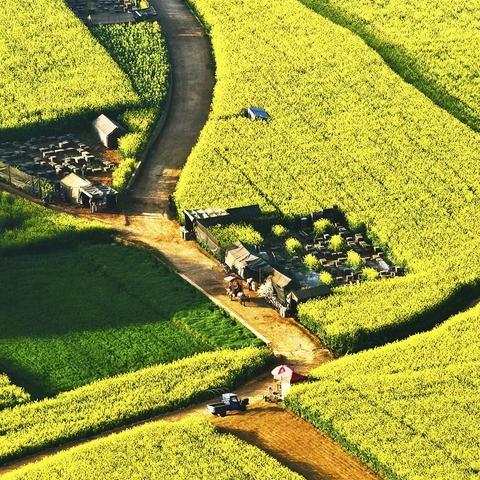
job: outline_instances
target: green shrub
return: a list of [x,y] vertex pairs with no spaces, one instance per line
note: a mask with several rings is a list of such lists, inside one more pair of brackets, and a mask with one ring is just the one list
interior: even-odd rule
[[283,237],[288,233],[288,229],[282,225],[280,224],[275,224],[277,225],[273,225],[271,230],[274,236],[275,235],[277,237]]
[[262,235],[251,226],[252,225],[242,223],[240,224],[232,224],[225,226],[218,226],[210,227],[209,230],[217,240],[221,248],[225,250],[232,246],[235,242],[239,241],[246,245],[255,246],[261,245],[264,241]]
[[23,390],[22,388],[12,384],[10,380],[7,375],[0,373],[0,410],[10,407],[28,402],[30,399],[30,395]]
[[361,255],[356,252],[352,250],[351,250],[347,252],[347,264],[354,270],[360,270],[361,267],[363,262],[362,261]]
[[346,247],[346,243],[345,242],[341,236],[337,234],[338,235],[333,235],[330,239],[328,243],[328,248],[333,252],[339,252],[344,251]]
[[325,285],[330,286],[334,283],[334,280],[332,274],[326,271],[324,271],[320,273],[319,278],[320,282]]
[[365,281],[372,281],[377,279],[379,277],[379,273],[376,269],[369,267],[365,267],[362,271],[362,275]]
[[319,269],[321,264],[319,259],[314,255],[310,253],[304,257],[303,262],[306,268],[310,270],[315,271]]
[[321,235],[327,233],[332,232],[334,227],[331,221],[330,220],[321,218],[317,220],[313,223],[313,227],[314,231],[317,235]]
[[142,133],[128,133],[119,139],[118,143],[119,151],[121,155],[124,159],[131,158],[137,158],[140,153],[143,146],[144,140]]
[[114,171],[112,175],[112,185],[117,191],[121,192],[125,191],[125,190],[132,175],[136,168],[136,162],[134,158],[128,158],[123,160]]
[[303,247],[301,243],[298,239],[291,237],[285,241],[285,248],[288,254],[293,255],[301,252]]

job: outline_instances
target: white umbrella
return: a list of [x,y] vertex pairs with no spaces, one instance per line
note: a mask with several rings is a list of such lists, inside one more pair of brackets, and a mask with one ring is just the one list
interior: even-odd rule
[[294,372],[294,371],[290,366],[286,365],[282,365],[275,367],[271,372],[275,380],[279,380],[283,382],[290,382],[291,379]]

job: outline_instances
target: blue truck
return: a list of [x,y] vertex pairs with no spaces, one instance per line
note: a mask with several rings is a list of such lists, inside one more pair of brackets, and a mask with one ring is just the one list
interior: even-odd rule
[[222,417],[226,416],[228,411],[232,411],[236,410],[241,411],[246,411],[247,405],[249,404],[249,400],[250,399],[246,398],[241,401],[235,393],[226,393],[222,395],[222,401],[218,403],[208,404],[207,406],[208,411],[214,415],[217,415]]

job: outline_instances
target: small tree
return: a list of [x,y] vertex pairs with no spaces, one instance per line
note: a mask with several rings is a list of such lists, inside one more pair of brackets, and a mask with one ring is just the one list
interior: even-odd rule
[[302,245],[300,241],[292,237],[289,237],[285,242],[285,248],[288,254],[293,255],[300,252],[302,249]]
[[318,270],[320,266],[320,262],[318,258],[314,255],[310,253],[304,257],[303,262],[306,268],[310,270],[314,271]]
[[323,233],[331,232],[333,229],[333,225],[331,221],[327,219],[322,218],[317,220],[313,223],[313,227],[315,234],[320,235],[325,234]]
[[360,255],[356,252],[352,250],[351,250],[347,252],[347,263],[352,269],[357,271],[361,269],[362,263],[362,259]]
[[373,268],[369,267],[365,267],[362,271],[363,278],[367,281],[371,281],[376,280],[379,276],[379,275],[378,271]]
[[319,278],[320,282],[325,285],[330,286],[333,284],[334,280],[332,274],[326,271],[324,271],[320,273]]
[[287,233],[288,232],[287,228],[280,224],[277,224],[272,226],[272,233],[277,237],[284,237]]
[[41,178],[39,182],[40,191],[40,195],[43,200],[49,200],[54,191],[54,187],[53,186],[50,182],[45,179]]
[[328,248],[333,252],[340,252],[344,250],[345,248],[345,243],[343,239],[340,235],[337,234],[332,236],[329,242]]

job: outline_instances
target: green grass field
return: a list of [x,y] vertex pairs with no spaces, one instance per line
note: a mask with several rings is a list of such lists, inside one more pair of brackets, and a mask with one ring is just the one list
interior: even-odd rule
[[8,373],[14,381],[36,396],[50,395],[77,387],[96,379],[158,363],[165,363],[203,351],[260,344],[252,335],[149,254],[136,249],[113,245],[95,245],[58,253],[14,256],[4,259],[0,265],[0,302],[2,309],[0,324],[0,370]]
[[0,193],[0,306],[0,372],[7,373],[15,384],[23,387],[35,397],[47,396],[83,385],[93,380],[159,363],[171,361],[205,351],[262,344],[254,336],[150,254],[135,248],[111,244],[112,231],[102,225],[51,211],[5,193]]
[[0,130],[11,137],[20,133],[24,135],[42,133],[52,124],[62,122],[62,128],[78,124],[78,117],[87,118],[96,112],[113,110],[118,111],[126,106],[138,104],[139,99],[132,87],[128,78],[100,45],[93,39],[88,30],[67,6],[63,0],[48,0],[41,2],[20,2],[16,0],[7,0],[0,12],[0,105]]
[[[217,68],[217,78],[211,115],[184,169],[176,191],[176,200],[181,208],[232,207],[258,202],[267,211],[278,211],[285,215],[301,214],[338,204],[353,225],[364,225],[376,244],[390,253],[394,263],[407,265],[409,274],[405,277],[339,288],[331,297],[301,305],[299,319],[330,347],[340,353],[379,344],[430,327],[461,307],[456,300],[466,303],[479,284],[478,230],[480,205],[480,136],[430,100],[392,71],[379,55],[354,34],[294,0],[280,2],[219,0],[192,0],[193,4],[210,29]],[[251,105],[262,106],[272,115],[269,122],[253,122],[240,116],[241,109]]]
[[480,387],[480,342],[479,337],[480,305],[466,312],[459,314],[432,331],[414,336],[406,340],[344,358],[313,370],[312,377],[318,381],[292,389],[287,398],[287,406],[330,435],[388,479],[423,480],[478,480],[480,473],[479,453],[480,449],[480,404],[478,394]]
[[265,348],[245,348],[234,350],[224,350],[203,353],[167,364],[156,365],[132,372],[103,379],[53,397],[4,410],[0,416],[0,463],[76,439],[82,438],[142,419],[184,407],[214,397],[212,391],[225,388],[229,390],[265,369],[272,361],[272,352]]

